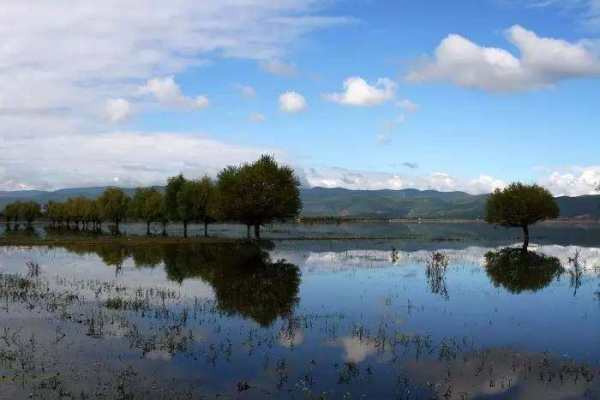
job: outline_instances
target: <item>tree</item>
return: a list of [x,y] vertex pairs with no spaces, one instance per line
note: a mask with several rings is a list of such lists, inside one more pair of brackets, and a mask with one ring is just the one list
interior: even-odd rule
[[57,225],[62,224],[65,219],[65,210],[64,203],[61,203],[53,201],[49,201],[47,207],[47,216],[53,226],[56,227]]
[[121,188],[111,187],[105,190],[98,200],[101,208],[101,212],[104,217],[114,223],[116,227],[115,233],[119,234],[119,224],[126,216],[128,211],[129,199]]
[[205,176],[198,181],[198,197],[196,200],[196,216],[198,220],[204,224],[204,236],[208,238],[208,224],[216,220],[217,212],[217,207],[216,184],[207,176]]
[[177,194],[177,201],[178,219],[183,222],[184,233],[184,237],[187,238],[187,233],[188,223],[192,221],[198,220],[198,207],[199,199],[201,196],[201,191],[199,182],[195,181],[188,181],[186,180],[181,187]]
[[169,178],[165,190],[165,210],[169,219],[172,221],[179,221],[178,200],[178,194],[182,187],[186,181],[182,174],[177,175],[177,176]]
[[19,217],[20,206],[20,202],[15,202],[6,205],[4,210],[4,214],[7,227],[7,229],[10,229],[10,221],[12,220],[14,224],[18,221]]
[[536,185],[527,185],[520,183],[513,183],[503,190],[497,189],[491,194],[487,201],[485,218],[486,222],[508,227],[519,227],[523,229],[524,241],[522,249],[523,253],[527,253],[529,242],[529,226],[543,220],[557,218],[559,215],[559,208],[551,193],[543,187]]
[[291,168],[287,166],[279,166],[272,156],[264,155],[252,164],[246,164],[239,167],[229,166],[219,173],[218,188],[220,198],[221,212],[226,219],[241,221],[248,227],[248,237],[250,233],[250,226],[254,227],[255,238],[260,239],[260,227],[265,224],[297,217],[301,208],[301,203],[299,191],[299,182]]
[[146,231],[147,235],[150,235],[150,224],[156,221],[160,221],[161,217],[163,196],[161,192],[154,188],[138,188],[135,193],[131,202],[130,213],[134,218],[144,221],[147,229]]
[[41,207],[37,202],[33,201],[28,201],[19,204],[20,208],[19,214],[26,222],[28,227],[31,228],[32,224],[35,220],[41,216]]

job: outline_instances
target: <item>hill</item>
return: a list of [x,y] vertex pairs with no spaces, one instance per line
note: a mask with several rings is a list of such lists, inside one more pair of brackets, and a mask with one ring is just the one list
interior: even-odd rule
[[[302,188],[301,195],[304,207],[302,215],[306,217],[341,217],[364,218],[424,218],[447,219],[472,219],[483,218],[487,195],[473,195],[463,192],[441,192],[433,190],[404,189],[400,190],[351,190],[339,188],[315,188]],[[8,203],[18,200],[34,200],[41,203],[52,201],[62,201],[70,197],[79,196],[97,198],[103,191],[105,187],[92,187],[90,188],[73,188],[54,191],[10,191],[0,192],[0,210]],[[580,219],[600,219],[600,194],[574,197],[556,197],[563,218]],[[134,194],[134,189],[128,188],[124,190],[130,195]]]

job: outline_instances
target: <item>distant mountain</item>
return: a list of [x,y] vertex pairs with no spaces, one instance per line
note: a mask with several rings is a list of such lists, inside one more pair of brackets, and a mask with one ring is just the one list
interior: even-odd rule
[[430,190],[422,191],[414,189],[394,190],[358,190],[315,188],[303,189],[301,193],[304,207],[303,215],[308,217],[325,216],[359,217],[372,218],[441,218],[445,219],[456,218],[476,219],[482,217],[486,196],[476,196],[461,192],[441,192]]
[[[365,218],[425,218],[448,219],[474,219],[483,218],[485,203],[488,195],[472,195],[462,192],[442,192],[431,190],[404,189],[400,190],[351,190],[339,188],[316,188],[301,189],[301,195],[304,207],[302,215],[306,217],[342,217]],[[90,188],[76,188],[53,191],[16,191],[0,192],[0,210],[8,203],[18,200],[34,200],[44,204],[51,200],[60,201],[76,196],[96,198],[104,191],[105,187],[94,187]],[[556,197],[563,218],[600,219],[600,194],[575,197]],[[124,189],[129,195],[133,194],[134,189]]]

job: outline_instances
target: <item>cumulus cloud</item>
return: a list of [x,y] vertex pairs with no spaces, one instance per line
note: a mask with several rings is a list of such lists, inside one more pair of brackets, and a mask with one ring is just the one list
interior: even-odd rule
[[180,87],[175,81],[174,76],[169,76],[162,78],[154,78],[147,81],[145,85],[140,88],[140,93],[153,95],[159,103],[167,106],[188,109],[201,109],[206,107],[209,105],[209,101],[206,96],[200,95],[194,98],[186,97],[182,92]]
[[[0,190],[9,190],[24,187],[31,188],[54,189],[66,187],[107,185],[116,183],[125,186],[164,184],[166,178],[182,172],[192,178],[206,174],[214,176],[224,166],[255,160],[264,152],[272,153],[282,160],[286,160],[286,154],[276,149],[261,149],[227,144],[199,134],[166,133],[112,132],[92,135],[81,134],[45,137],[31,137],[13,138],[0,143],[0,150],[2,154],[2,166],[0,170]],[[37,156],[24,158],[23,151]]]
[[329,188],[340,187],[350,189],[377,190],[382,189],[391,189],[395,190],[413,188],[424,190],[432,189],[442,191],[462,191],[473,194],[489,193],[496,188],[502,188],[506,186],[506,182],[487,175],[481,175],[477,178],[467,179],[452,176],[442,172],[435,172],[428,175],[410,176],[394,173],[371,171],[358,171],[341,168],[331,167],[329,168],[309,168],[304,171],[306,181],[310,187],[325,187]]
[[279,107],[281,111],[289,113],[296,113],[304,111],[308,107],[305,98],[300,94],[294,91],[289,91],[280,95],[279,100]]
[[[153,1],[150,7],[147,0],[129,0],[125,12],[122,0],[82,0],[75,2],[67,0],[39,0],[33,4],[19,0],[3,0],[0,16],[0,34],[2,41],[0,48],[0,145],[3,149],[1,186],[16,188],[27,182],[61,186],[86,184],[96,176],[104,176],[104,169],[114,171],[114,161],[110,156],[110,148],[95,148],[96,157],[107,152],[106,167],[95,161],[93,169],[85,167],[86,158],[78,158],[75,149],[84,153],[88,146],[96,146],[96,136],[105,138],[111,123],[125,120],[132,110],[142,113],[147,103],[139,98],[139,88],[158,77],[147,96],[178,106],[197,108],[206,105],[206,99],[185,97],[167,77],[176,76],[184,71],[224,58],[244,59],[259,63],[264,61],[285,59],[292,44],[305,35],[316,30],[348,22],[348,18],[318,16],[326,0],[203,0]],[[47,165],[30,159],[31,149],[37,149],[37,159],[49,158]],[[79,173],[79,180],[73,179],[78,167],[90,173],[89,177]],[[18,159],[27,160],[38,169],[22,165],[17,167]],[[25,135],[32,140],[20,146],[16,143]],[[83,162],[82,167],[70,162],[71,158]],[[138,137],[133,133],[124,133],[123,138]],[[153,164],[154,155],[148,154],[148,163]],[[41,148],[38,143],[48,143],[49,149]],[[130,102],[129,110],[124,102],[117,99]],[[61,167],[62,160],[70,169]],[[66,173],[64,180],[57,174]],[[160,142],[168,148],[170,143]]]
[[324,98],[328,100],[342,105],[359,106],[372,106],[379,105],[393,98],[397,87],[396,83],[387,78],[381,78],[376,81],[375,84],[371,85],[361,77],[349,77],[344,82],[344,91],[335,93],[324,94]]
[[115,123],[121,122],[127,120],[133,113],[133,108],[130,102],[121,98],[116,99],[111,99],[107,100],[105,109],[106,115],[109,121]]
[[539,37],[536,33],[516,25],[506,31],[506,37],[519,50],[520,56],[516,57],[505,49],[481,46],[458,34],[451,34],[440,43],[432,60],[408,73],[407,79],[414,82],[433,81],[448,81],[460,86],[495,92],[506,92],[546,88],[566,79],[592,77],[600,77],[600,61],[589,46],[589,42],[583,41],[573,43],[560,39]]
[[600,194],[598,190],[600,185],[600,166],[588,166],[586,167],[573,167],[557,171],[553,171],[541,179],[540,183],[549,189],[552,193],[556,195],[573,196],[589,194]]
[[[75,4],[66,0],[43,0],[31,5],[19,0],[5,0],[2,5],[3,11],[0,15],[0,33],[3,38],[0,54],[2,73],[0,80],[0,107],[5,103],[11,104],[11,108],[44,109],[59,107],[77,108],[77,115],[86,112],[93,116],[103,106],[107,97],[127,97],[141,82],[157,76],[169,76],[216,57],[244,58],[258,61],[277,60],[286,54],[288,46],[301,36],[314,30],[347,22],[347,18],[314,16],[322,1],[287,0],[283,1],[267,0],[232,1],[226,4],[219,0],[163,2],[155,2],[150,8],[145,0],[131,0],[127,7],[136,12],[123,12],[122,2],[118,0],[95,1],[83,0]],[[26,24],[13,23],[27,20]]]
[[292,77],[297,75],[298,73],[296,66],[292,64],[276,59],[272,59],[270,60],[265,60],[260,63],[261,68],[265,71],[271,74],[284,77]]

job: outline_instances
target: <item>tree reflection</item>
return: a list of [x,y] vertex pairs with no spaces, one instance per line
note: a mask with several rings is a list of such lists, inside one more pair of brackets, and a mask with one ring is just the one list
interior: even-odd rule
[[272,261],[266,249],[254,243],[204,244],[184,244],[172,243],[148,245],[130,245],[117,243],[97,244],[79,244],[75,243],[63,246],[66,250],[79,254],[96,253],[106,265],[113,266],[119,271],[127,258],[132,257],[135,266],[139,268],[156,267],[162,263],[169,280],[181,283],[188,279],[199,278],[213,286],[218,308],[227,315],[240,315],[254,320],[265,327],[271,324],[279,317],[290,317],[298,301],[298,291],[300,280],[300,272],[298,267],[283,260]]
[[518,294],[524,291],[538,291],[548,286],[552,281],[560,276],[565,271],[557,258],[529,252],[525,254],[520,249],[510,248],[506,248],[496,252],[489,252],[485,255],[486,259],[486,270],[489,277],[496,287],[501,286],[505,288],[511,293]]
[[215,291],[218,308],[231,315],[238,314],[254,320],[264,326],[268,326],[279,317],[286,317],[291,315],[298,300],[298,289],[300,281],[299,267],[281,260],[273,263],[267,251],[255,244],[229,244],[227,245],[166,245],[164,257],[165,269],[170,280],[181,282],[185,279],[199,277],[210,284]]

